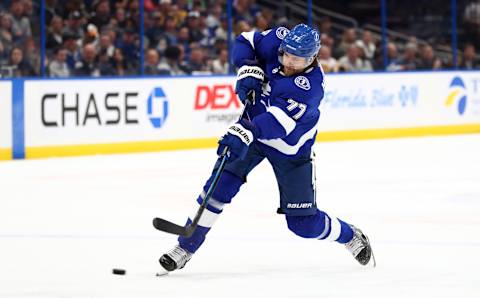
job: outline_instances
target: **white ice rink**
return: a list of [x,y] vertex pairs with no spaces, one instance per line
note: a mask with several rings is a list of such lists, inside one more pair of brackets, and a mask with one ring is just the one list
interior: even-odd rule
[[[338,244],[298,238],[287,229],[284,217],[276,214],[278,191],[270,166],[265,161],[249,176],[249,181],[219,219],[204,245],[184,269],[163,277],[153,276],[159,268],[158,257],[175,244],[175,237],[155,230],[151,225],[152,218],[158,216],[179,223],[184,222],[215,160],[214,149],[208,150],[0,162],[0,297],[193,297],[370,297],[480,297],[480,135],[461,136],[327,143],[316,143],[318,199],[320,208],[361,228],[370,236],[377,261],[377,268],[364,268],[357,264],[344,247]],[[111,274],[111,268],[126,268],[127,276],[116,276]]]

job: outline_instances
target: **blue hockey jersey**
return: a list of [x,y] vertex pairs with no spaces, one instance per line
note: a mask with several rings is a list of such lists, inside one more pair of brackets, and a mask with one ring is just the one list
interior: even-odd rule
[[259,132],[256,142],[262,147],[267,154],[280,154],[287,157],[294,157],[309,151],[315,140],[320,113],[319,107],[324,95],[324,75],[321,67],[314,66],[307,69],[303,72],[292,76],[285,76],[282,71],[281,65],[278,59],[278,49],[284,37],[288,34],[289,30],[283,26],[262,32],[245,32],[238,36],[235,42],[233,50],[233,62],[238,67],[255,62],[264,70],[266,78],[260,100],[252,107],[248,109],[249,115]]

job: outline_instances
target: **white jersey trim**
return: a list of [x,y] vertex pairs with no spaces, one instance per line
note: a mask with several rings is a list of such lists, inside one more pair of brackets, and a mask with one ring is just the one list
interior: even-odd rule
[[306,142],[314,137],[317,130],[318,120],[317,123],[308,131],[300,137],[296,145],[291,145],[287,144],[284,140],[280,139],[264,140],[266,139],[258,139],[258,141],[268,146],[272,147],[276,149],[282,153],[288,155],[293,155],[297,154],[299,150]]
[[254,37],[255,31],[250,31],[248,32],[242,32],[241,34],[251,45],[254,50],[255,48],[254,41]]
[[280,123],[285,130],[287,135],[288,135],[294,130],[296,126],[296,122],[291,118],[282,110],[279,108],[275,106],[271,106],[267,108],[267,112],[271,113],[276,120]]

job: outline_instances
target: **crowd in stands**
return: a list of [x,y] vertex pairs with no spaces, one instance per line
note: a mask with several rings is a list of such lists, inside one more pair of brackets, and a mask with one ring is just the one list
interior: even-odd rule
[[[45,75],[52,77],[93,76],[120,76],[141,74],[152,75],[227,74],[230,70],[228,62],[226,0],[144,0],[143,31],[143,41],[140,34],[140,0],[46,0],[45,21],[46,34],[45,45]],[[321,36],[322,47],[319,52],[318,60],[326,72],[340,72],[385,70],[390,71],[443,69],[452,67],[452,59],[440,59],[430,44],[419,42],[414,38],[406,42],[389,41],[387,45],[387,63],[385,63],[380,38],[369,31],[356,28],[348,28],[340,32],[334,30],[330,18],[324,17],[317,23]],[[3,0],[0,4],[0,76],[37,76],[42,74],[41,67],[40,39],[41,21],[39,0]],[[235,0],[233,4],[233,30],[231,38],[245,31],[255,30],[262,31],[274,26],[292,26],[286,18],[278,18],[271,9],[259,7],[254,0]],[[459,61],[459,68],[474,69],[480,67],[476,52],[475,43],[465,43],[460,46],[462,52]],[[468,16],[480,14],[480,5],[469,9]],[[141,63],[141,53],[144,59],[143,69]],[[140,48],[143,43],[143,54]]]

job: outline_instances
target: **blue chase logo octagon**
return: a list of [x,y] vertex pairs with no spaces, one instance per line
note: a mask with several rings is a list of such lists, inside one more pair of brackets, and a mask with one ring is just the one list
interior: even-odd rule
[[161,128],[165,123],[168,117],[169,111],[169,103],[167,98],[162,88],[160,87],[155,87],[150,94],[147,101],[147,115],[150,121],[154,128]]

